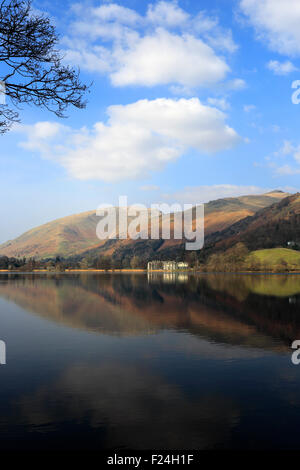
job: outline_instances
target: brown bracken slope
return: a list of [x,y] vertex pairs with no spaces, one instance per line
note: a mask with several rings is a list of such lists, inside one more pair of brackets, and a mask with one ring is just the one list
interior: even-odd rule
[[[61,218],[30,230],[15,239],[0,245],[0,255],[12,257],[26,257],[45,258],[59,256],[66,257],[83,253],[103,247],[105,242],[99,240],[96,235],[96,226],[100,219],[94,210]],[[277,191],[261,195],[219,199],[205,204],[205,236],[224,230],[233,224],[249,216],[253,215],[260,210],[281,200],[289,194]],[[108,247],[103,250],[103,254],[110,254],[128,244],[135,244],[133,240],[112,240]],[[163,242],[159,249],[164,251],[171,243],[180,245],[180,241],[170,241]]]

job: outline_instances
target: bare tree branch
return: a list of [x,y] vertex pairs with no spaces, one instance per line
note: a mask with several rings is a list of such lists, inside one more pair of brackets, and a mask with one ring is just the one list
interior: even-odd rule
[[[1,0],[0,5],[0,55],[1,75],[4,69],[4,75],[0,76],[0,80],[5,83],[5,96],[17,109],[22,104],[31,104],[47,109],[59,117],[65,117],[65,110],[71,105],[82,110],[86,105],[83,96],[88,89],[87,85],[81,83],[79,77],[79,70],[63,64],[63,57],[56,48],[58,43],[58,36],[48,17],[41,14],[35,14],[31,7],[31,0]],[[6,132],[14,121],[19,121],[19,113],[9,108],[6,100],[6,104],[0,103],[0,134]]]

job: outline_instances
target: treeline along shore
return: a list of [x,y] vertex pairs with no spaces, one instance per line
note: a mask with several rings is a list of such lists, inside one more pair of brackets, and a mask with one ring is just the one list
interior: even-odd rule
[[[298,245],[294,244],[293,249],[280,247],[276,248],[249,251],[245,244],[239,242],[232,247],[224,251],[214,252],[208,255],[201,252],[187,252],[181,256],[188,264],[186,271],[201,272],[297,272],[300,272],[300,251]],[[124,272],[129,271],[142,272],[147,270],[147,264],[148,260],[135,256],[118,261],[112,257],[107,256],[70,258],[65,259],[58,256],[56,258],[40,260],[33,258],[12,258],[4,256],[0,256],[0,271],[4,272],[8,272],[12,271],[16,272],[58,272],[81,271],[104,272]]]

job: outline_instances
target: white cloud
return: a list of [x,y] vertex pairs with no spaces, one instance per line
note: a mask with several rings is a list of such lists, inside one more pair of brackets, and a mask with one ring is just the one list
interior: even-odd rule
[[168,27],[181,26],[188,22],[190,15],[183,10],[175,3],[171,2],[162,1],[155,4],[156,5],[150,4],[147,13],[147,20],[157,25],[166,26]]
[[281,149],[280,148],[280,153],[283,155],[289,155],[293,153],[296,149],[295,148],[290,141],[287,141],[285,140]]
[[214,31],[213,34],[206,34],[205,37],[207,41],[211,47],[232,53],[236,51],[238,47],[234,42],[231,31],[226,32],[222,31]]
[[68,38],[64,38],[63,43],[67,48],[65,52],[65,58],[69,63],[74,64],[80,64],[82,68],[91,72],[110,73],[113,68],[114,62],[110,52],[104,47],[100,46],[95,46],[88,48],[78,40],[75,42]]
[[179,86],[184,90],[190,87],[207,86],[223,81],[230,69],[225,57],[217,52],[232,53],[237,47],[232,38],[231,31],[225,30],[219,25],[217,19],[208,17],[203,11],[192,16],[178,6],[176,2],[160,1],[149,5],[146,13],[143,17],[134,10],[112,3],[94,8],[78,4],[71,9],[75,17],[70,26],[68,36],[62,39],[62,44],[66,51],[66,61],[89,71],[108,74],[113,85],[118,86],[136,85],[149,86],[164,84]]
[[193,204],[202,203],[211,201],[222,198],[232,197],[236,197],[244,195],[251,195],[262,194],[271,190],[267,188],[263,188],[255,186],[244,186],[225,184],[219,185],[210,185],[185,187],[184,189],[173,193],[164,195],[165,199],[168,199],[180,201],[180,203]]
[[152,36],[146,36],[139,41],[134,47],[125,54],[120,54],[119,61],[119,67],[117,71],[111,74],[111,78],[112,84],[116,86],[133,85],[142,85],[151,86],[161,84],[177,83],[182,85],[193,86],[205,86],[223,80],[230,69],[223,59],[216,56],[212,48],[199,39],[187,34],[183,36],[172,34],[162,29],[158,29]]
[[299,0],[291,0],[287,1],[279,0],[240,0],[240,6],[241,10],[248,18],[251,24],[255,27],[258,37],[266,41],[271,49],[280,53],[295,56],[300,55],[300,4]]
[[170,92],[174,95],[178,97],[185,96],[193,96],[195,93],[193,89],[193,88],[183,85],[173,85],[169,87]]
[[38,151],[45,157],[55,160],[65,167],[71,176],[82,180],[95,179],[111,182],[126,179],[134,179],[148,176],[153,171],[162,170],[167,163],[174,161],[190,149],[195,149],[201,154],[208,154],[232,148],[240,139],[235,130],[226,125],[226,115],[218,109],[203,105],[197,98],[175,100],[169,99],[143,100],[127,105],[110,106],[107,110],[108,118],[108,123],[99,122],[95,124],[91,130],[84,128],[76,131],[56,123],[38,123],[32,126],[19,126],[19,129],[27,135],[27,140],[21,144],[25,148]]
[[298,70],[294,65],[293,63],[289,61],[281,62],[274,60],[272,60],[267,63],[267,67],[277,75],[286,75],[294,71]]
[[144,185],[140,187],[140,190],[145,191],[156,191],[160,189],[160,187],[156,185]]
[[245,80],[239,78],[235,78],[237,79],[234,79],[229,82],[228,81],[227,88],[230,90],[240,90],[245,89],[247,85],[246,84]]
[[221,109],[224,111],[229,109],[230,108],[230,104],[228,102],[225,98],[208,98],[207,100],[208,104],[209,104],[216,107]]
[[58,135],[62,135],[63,133],[68,134],[70,130],[69,127],[63,125],[55,122],[44,121],[42,122],[38,122],[34,125],[23,125],[17,124],[11,129],[15,132],[20,132],[24,133],[28,135],[28,140],[22,143],[22,147],[28,150],[37,150],[43,155],[49,153],[49,142],[53,143],[54,152],[56,151],[55,142]]
[[276,173],[281,176],[290,176],[295,175],[300,173],[300,169],[298,168],[292,167],[291,165],[287,164],[286,165],[276,168]]
[[[110,21],[116,21],[122,24],[133,25],[141,21],[141,16],[133,10],[116,4],[111,3],[107,5],[102,5],[95,8],[91,8],[91,12],[94,17],[98,18],[103,21],[109,22]],[[86,8],[84,5],[80,11],[80,15]]]
[[[278,151],[274,152],[272,156],[266,157],[269,162],[269,167],[274,169],[275,173],[278,175],[295,175],[300,173],[300,144],[296,145],[289,141],[285,140],[281,147]],[[282,164],[282,159],[284,159],[286,163]]]

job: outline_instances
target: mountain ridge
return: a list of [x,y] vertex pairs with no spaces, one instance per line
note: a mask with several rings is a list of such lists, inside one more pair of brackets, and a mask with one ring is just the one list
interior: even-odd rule
[[[19,236],[0,245],[0,255],[12,257],[34,257],[38,260],[58,256],[67,257],[99,250],[104,254],[110,255],[121,249],[138,244],[138,240],[99,240],[96,235],[96,227],[100,219],[96,214],[96,209],[71,215],[48,222],[40,226],[32,228]],[[241,220],[253,215],[260,210],[284,199],[289,194],[278,191],[273,191],[267,194],[257,195],[252,195],[218,199],[205,204],[205,235],[209,236],[215,233],[220,233]],[[182,240],[160,240],[159,252],[171,248],[169,246],[180,247]]]
[[300,242],[300,193],[296,193],[286,197],[279,202],[273,204],[258,211],[253,215],[240,220],[223,230],[210,235],[207,241],[209,246],[221,250],[227,249],[240,242],[244,243],[250,250],[256,249],[271,248],[284,245],[289,241],[296,242]]

